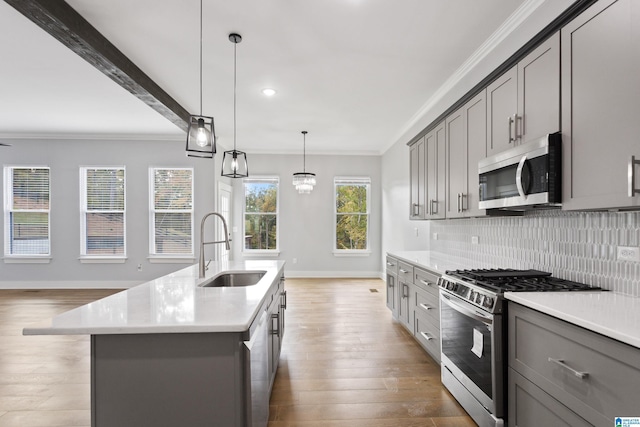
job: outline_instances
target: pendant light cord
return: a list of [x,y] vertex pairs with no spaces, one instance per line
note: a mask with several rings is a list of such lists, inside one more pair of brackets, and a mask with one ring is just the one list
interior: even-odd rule
[[200,66],[200,116],[202,116],[202,79],[203,81],[202,63],[203,51],[202,47],[203,43],[203,0],[201,0],[200,3],[200,50],[199,54]]
[[237,41],[234,41],[234,152],[236,149],[236,95],[237,75]]

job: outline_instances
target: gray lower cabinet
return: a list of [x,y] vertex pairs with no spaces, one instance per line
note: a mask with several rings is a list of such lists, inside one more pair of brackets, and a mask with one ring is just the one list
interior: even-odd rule
[[[584,425],[613,426],[615,417],[637,417],[640,403],[640,350],[636,348],[517,304],[508,302],[509,364],[509,426],[559,425],[580,426]],[[563,423],[540,424],[541,419],[553,420],[560,419]]]
[[563,209],[573,210],[636,207],[640,205],[640,180],[640,121],[640,2],[636,0],[600,0],[562,29],[562,122],[563,144]]
[[398,263],[397,259],[390,257],[386,257],[386,305],[391,311],[394,318],[398,318],[398,306],[397,263]]
[[403,325],[411,332],[413,333],[413,310],[415,295],[414,297],[413,272],[414,268],[412,265],[399,261],[398,264],[398,280],[397,284],[398,298],[398,318]]
[[134,426],[172,427],[177,426],[208,427],[213,425],[223,427],[267,427],[269,412],[269,398],[277,367],[284,329],[283,325],[286,296],[283,278],[270,291],[252,326],[250,340],[247,332],[91,335],[91,413],[93,427]]

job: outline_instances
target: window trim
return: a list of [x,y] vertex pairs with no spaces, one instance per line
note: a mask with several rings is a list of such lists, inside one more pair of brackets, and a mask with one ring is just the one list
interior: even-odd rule
[[[80,254],[79,259],[81,263],[123,263],[127,258],[127,234],[126,229],[127,221],[126,206],[127,208],[126,197],[127,193],[126,186],[127,182],[126,173],[126,168],[123,164],[122,166],[81,166],[79,170],[80,174]],[[111,212],[118,213],[122,212],[123,216],[123,254],[106,255],[108,254],[92,255],[86,253],[87,244],[86,223],[86,214],[89,212],[87,208],[87,170],[122,170],[124,174],[124,207],[122,211],[100,211],[103,212]]]
[[[5,165],[3,169],[4,177],[3,194],[4,207],[3,211],[4,215],[3,222],[4,226],[3,257],[4,263],[49,263],[52,258],[51,223],[52,194],[51,187],[51,169],[49,166],[38,164],[40,165]],[[12,254],[7,251],[10,234],[10,228],[7,223],[11,212],[17,212],[25,210],[15,210],[12,208],[13,204],[13,169],[45,169],[49,171],[48,177],[49,177],[48,187],[49,205],[48,209],[33,209],[28,211],[38,212],[47,214],[47,227],[48,253],[44,254]]]
[[[280,252],[280,178],[276,175],[265,175],[263,176],[252,176],[248,178],[244,178],[242,184],[243,195],[242,204],[242,254],[249,257],[258,255],[269,256],[278,256]],[[248,249],[245,247],[246,225],[246,186],[245,188],[246,183],[257,182],[270,182],[275,183],[277,192],[276,197],[276,209],[275,213],[276,217],[276,249]],[[249,214],[256,214],[254,212]]]
[[[195,238],[194,229],[195,207],[195,169],[192,167],[152,167],[149,167],[149,231],[149,252],[148,259],[150,263],[192,263],[195,259]],[[155,212],[190,213],[191,217],[191,253],[187,254],[178,254],[174,253],[162,254],[155,253]],[[187,170],[191,171],[191,210],[184,209],[180,210],[156,210],[154,197],[155,191],[155,172],[158,170]]]
[[[369,256],[372,252],[370,246],[370,229],[371,207],[371,178],[367,176],[336,176],[334,179],[333,202],[333,219],[332,252],[335,257],[358,257]],[[367,210],[366,209],[367,227],[366,241],[367,245],[366,249],[338,249],[336,244],[337,242],[337,218],[338,214],[337,209],[337,187],[340,185],[348,185],[351,184],[366,184]]]

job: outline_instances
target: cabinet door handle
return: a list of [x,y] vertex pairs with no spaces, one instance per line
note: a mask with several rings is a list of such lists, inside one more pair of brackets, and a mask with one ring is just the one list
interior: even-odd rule
[[465,197],[466,199],[466,194],[462,193],[458,193],[457,198],[457,208],[458,208],[457,212],[460,213],[464,211],[465,211],[464,202]]
[[517,130],[517,121],[519,118],[517,114],[513,114],[511,117],[510,115],[508,119],[509,133],[509,143],[515,143],[519,136],[518,137]]
[[425,339],[428,341],[432,340],[434,338],[430,336],[426,333],[421,331],[420,333],[424,338]]
[[556,364],[567,370],[572,373],[579,378],[584,379],[589,376],[589,373],[585,372],[581,372],[574,369],[567,365],[563,359],[554,359],[550,357],[549,356],[548,361]]
[[403,298],[407,298],[409,296],[407,292],[405,295],[405,290],[409,289],[408,288],[408,286],[404,284],[403,285],[403,290],[402,288],[403,293],[402,296]]
[[437,208],[438,204],[437,200],[432,199],[431,201],[430,199],[430,214],[433,215],[437,214]]
[[420,306],[421,307],[426,310],[428,310],[426,311],[430,310],[434,308],[423,303],[421,303]]
[[[279,335],[280,333],[279,328],[279,314],[277,313],[273,313],[271,316],[272,322],[272,326],[271,335]],[[274,329],[273,324],[273,320],[276,320],[275,324],[278,325]]]
[[460,213],[461,211],[460,203],[461,199],[461,193],[458,193],[457,196],[457,212]]
[[415,203],[412,205],[413,211],[413,216],[419,216],[419,205]]
[[287,309],[287,292],[286,290],[281,293],[282,302],[281,300],[281,308],[286,309]]
[[421,283],[427,286],[432,286],[435,284],[430,282],[429,282],[422,279],[419,279],[420,283]]
[[640,165],[640,160],[636,160],[635,156],[631,156],[628,167],[628,197],[634,197],[638,194],[640,194],[640,189],[636,188],[635,181],[636,180],[635,173],[635,168]]

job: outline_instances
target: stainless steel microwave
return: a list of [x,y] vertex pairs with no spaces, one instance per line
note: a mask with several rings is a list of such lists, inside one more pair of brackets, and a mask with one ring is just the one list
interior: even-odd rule
[[561,149],[562,141],[560,133],[553,133],[542,138],[524,143],[490,157],[480,160],[478,165],[479,175],[479,209],[512,209],[517,210],[536,207],[557,207],[561,202]]

